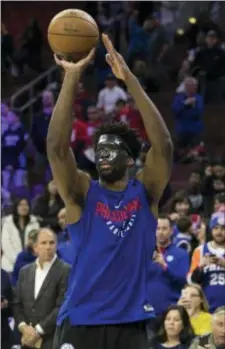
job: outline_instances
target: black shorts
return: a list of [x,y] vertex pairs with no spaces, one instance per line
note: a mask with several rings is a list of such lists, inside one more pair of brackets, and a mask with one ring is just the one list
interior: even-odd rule
[[54,340],[53,349],[123,349],[148,349],[146,322],[139,322],[123,324],[113,325],[85,326],[71,326],[67,318],[62,324],[62,325],[57,327]]

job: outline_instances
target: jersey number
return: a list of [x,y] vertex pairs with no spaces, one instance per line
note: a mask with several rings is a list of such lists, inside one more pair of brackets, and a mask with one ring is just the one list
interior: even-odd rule
[[225,274],[223,273],[213,273],[211,274],[210,285],[214,286],[219,285],[225,285]]

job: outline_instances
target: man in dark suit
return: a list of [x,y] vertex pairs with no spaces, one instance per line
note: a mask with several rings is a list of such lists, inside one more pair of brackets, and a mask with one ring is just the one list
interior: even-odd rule
[[51,349],[56,325],[56,318],[67,288],[67,283],[70,267],[59,259],[56,254],[56,238],[54,233],[48,228],[43,228],[37,235],[34,248],[38,257],[36,261],[22,268],[20,273],[16,291],[16,298],[14,306],[14,313],[17,326],[22,335],[21,342],[23,348],[32,348]]

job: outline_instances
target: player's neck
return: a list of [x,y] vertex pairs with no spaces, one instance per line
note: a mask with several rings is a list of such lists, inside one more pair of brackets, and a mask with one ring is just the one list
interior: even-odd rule
[[100,179],[100,181],[101,185],[110,190],[116,191],[120,191],[124,190],[127,186],[128,182],[128,177],[126,176],[120,180],[116,181],[112,183],[110,183],[103,181]]

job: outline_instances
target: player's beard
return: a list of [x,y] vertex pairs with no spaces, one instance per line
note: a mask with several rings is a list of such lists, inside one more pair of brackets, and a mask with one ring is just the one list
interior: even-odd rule
[[98,169],[99,176],[102,181],[112,184],[113,183],[123,179],[126,173],[127,167],[123,165],[120,164],[120,166],[113,166],[108,170],[107,171],[105,170]]
[[[107,158],[103,159],[97,157],[96,161],[98,173],[101,180],[107,183],[111,184],[118,181],[123,179],[126,173],[128,166],[128,153],[123,149],[120,149],[116,150],[112,150],[108,152],[113,154]],[[104,163],[110,166],[108,167],[110,168],[105,168],[101,166]]]

